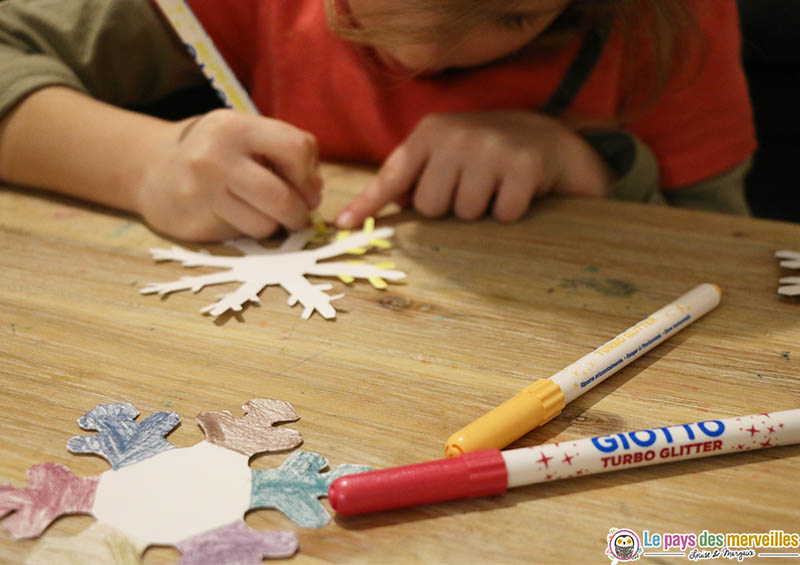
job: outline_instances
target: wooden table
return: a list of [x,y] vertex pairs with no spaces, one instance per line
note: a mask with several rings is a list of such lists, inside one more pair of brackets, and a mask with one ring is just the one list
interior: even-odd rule
[[[102,473],[109,465],[99,457],[70,455],[66,439],[82,433],[75,420],[99,403],[130,401],[145,418],[154,412],[176,410],[184,423],[168,437],[178,447],[190,446],[204,438],[194,419],[199,411],[227,409],[241,416],[240,406],[253,397],[289,400],[303,418],[290,426],[304,434],[303,449],[323,454],[332,464],[357,463],[380,468],[439,458],[448,435],[539,377],[549,376],[702,281],[716,282],[725,292],[718,309],[572,403],[555,420],[517,441],[516,446],[798,407],[800,403],[800,304],[780,299],[775,290],[782,271],[772,253],[779,248],[800,249],[800,225],[621,203],[558,199],[539,202],[524,221],[510,226],[491,221],[425,220],[408,211],[378,221],[397,228],[393,249],[379,252],[372,262],[391,258],[409,277],[381,292],[360,281],[348,287],[334,279],[334,292],[344,292],[335,321],[301,318],[300,307],[288,308],[284,291],[271,287],[261,293],[261,304],[216,321],[198,312],[219,294],[215,288],[160,297],[138,294],[145,282],[174,280],[188,273],[179,264],[153,262],[147,249],[171,244],[132,218],[47,194],[0,190],[0,379],[0,482],[26,486],[26,468],[45,460],[67,465],[78,477]],[[611,527],[674,533],[800,531],[800,447],[793,446],[657,466],[520,488],[506,495],[333,521],[320,529],[302,529],[273,509],[248,513],[246,522],[255,529],[294,529],[301,540],[296,563],[489,563],[605,563],[605,541]],[[367,180],[369,172],[328,165],[324,215],[329,219]],[[34,544],[0,533],[0,562],[21,562]],[[87,516],[59,519],[44,536],[73,535],[93,522]],[[180,554],[171,548],[150,548],[145,563],[173,562]],[[286,454],[257,457],[250,466],[264,470],[278,465]]]

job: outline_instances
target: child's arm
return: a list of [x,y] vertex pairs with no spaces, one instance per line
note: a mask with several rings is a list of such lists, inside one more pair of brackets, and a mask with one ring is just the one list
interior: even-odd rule
[[182,122],[168,122],[116,107],[122,105],[142,105],[203,80],[202,75],[156,14],[149,2],[142,0],[3,0],[0,4],[0,180],[49,189],[139,213],[157,229],[174,236],[195,240],[216,240],[243,234],[259,237],[270,234],[280,224],[296,230],[306,223],[309,209],[318,203],[321,183],[316,170],[316,144],[312,136],[280,121],[223,110]]
[[0,119],[8,114],[17,103],[36,90],[50,85],[63,85],[117,106],[130,107],[145,106],[178,91],[203,84],[205,80],[200,70],[183,47],[161,20],[148,0],[2,0],[0,4]]
[[46,87],[25,98],[0,125],[0,178],[16,184],[46,188],[140,214],[158,230],[186,240],[217,240],[231,238],[244,233],[258,238],[271,234],[280,224],[296,230],[306,225],[309,208],[319,203],[320,182],[316,174],[316,146],[311,136],[283,122],[221,109],[183,122],[169,122],[114,107],[65,87]]
[[611,165],[616,177],[609,190],[609,197],[621,200],[654,204],[668,205],[740,215],[750,215],[745,190],[745,177],[751,165],[750,158],[722,173],[683,187],[662,191],[659,164],[651,149],[645,143],[629,132],[619,131],[586,132],[584,136],[600,155]]
[[342,228],[360,224],[366,216],[375,214],[388,202],[399,199],[413,190],[413,205],[423,215],[434,217],[453,211],[461,219],[476,219],[489,210],[500,221],[516,221],[526,212],[532,199],[551,193],[602,197],[607,195],[614,172],[581,136],[558,120],[528,111],[520,110],[476,113],[431,115],[422,120],[411,135],[389,156],[370,185],[344,209],[336,221]]

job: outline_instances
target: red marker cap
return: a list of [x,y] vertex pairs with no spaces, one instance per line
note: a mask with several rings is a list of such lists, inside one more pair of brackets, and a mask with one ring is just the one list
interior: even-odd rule
[[345,476],[334,481],[329,489],[328,497],[335,512],[346,515],[372,512],[462,498],[470,498],[502,493],[507,490],[508,476],[505,463],[500,451],[495,448],[462,455],[458,457]]

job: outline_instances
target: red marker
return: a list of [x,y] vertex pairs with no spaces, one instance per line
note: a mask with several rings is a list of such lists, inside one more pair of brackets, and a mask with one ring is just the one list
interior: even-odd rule
[[458,457],[347,476],[338,479],[330,487],[328,496],[334,510],[343,515],[365,513],[456,499],[503,493],[506,489],[524,485],[661,463],[800,443],[800,409],[656,428],[503,451],[493,449],[464,454]]

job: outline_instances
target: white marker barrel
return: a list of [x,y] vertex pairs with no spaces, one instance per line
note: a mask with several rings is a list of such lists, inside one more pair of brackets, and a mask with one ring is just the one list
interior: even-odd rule
[[569,403],[639,357],[693,322],[718,305],[721,297],[721,291],[715,284],[705,283],[698,286],[618,335],[549,378],[558,384],[565,396],[565,403]]
[[510,450],[501,452],[508,472],[508,488],[529,484],[569,478],[656,464],[800,443],[800,409],[790,410],[655,428]]

